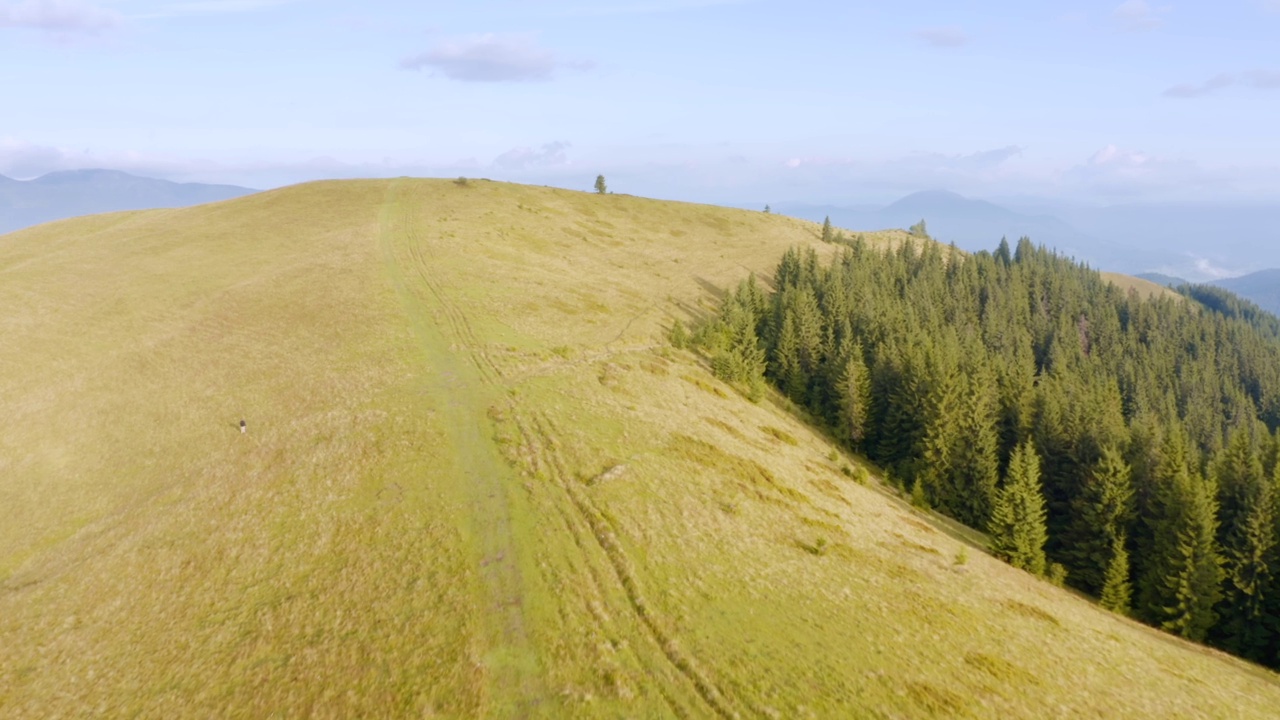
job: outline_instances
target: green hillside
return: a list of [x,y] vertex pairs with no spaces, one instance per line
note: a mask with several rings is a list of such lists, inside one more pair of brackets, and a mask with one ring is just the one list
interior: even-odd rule
[[[751,271],[767,277],[787,248],[806,244],[829,256],[816,225],[764,213],[492,183],[404,180],[314,183],[196,208],[126,213],[65,221],[0,237],[0,399],[7,416],[0,453],[0,716],[283,717],[1272,717],[1280,699],[1276,674],[1117,617],[983,553],[977,534],[912,509],[875,480],[858,484],[860,460],[842,455],[773,393],[754,405],[715,378],[699,356],[670,348],[665,328],[711,316],[724,292]],[[905,234],[868,235],[871,244],[900,243]]]

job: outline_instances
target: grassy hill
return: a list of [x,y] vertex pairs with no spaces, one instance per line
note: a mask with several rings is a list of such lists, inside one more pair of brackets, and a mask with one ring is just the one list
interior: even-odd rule
[[1102,276],[1111,283],[1126,291],[1136,291],[1140,297],[1147,298],[1160,296],[1174,298],[1182,298],[1177,292],[1166,286],[1149,279],[1108,272],[1101,272]]
[[1272,673],[1116,617],[982,554],[978,537],[914,511],[874,482],[861,486],[841,471],[858,460],[844,457],[772,398],[753,405],[713,378],[695,356],[668,349],[663,328],[707,313],[718,293],[752,271],[767,274],[788,246],[819,243],[816,225],[762,213],[510,185],[411,180],[314,183],[198,208],[127,213],[64,221],[0,238],[0,407],[7,409],[0,463],[0,716],[432,717],[1272,717],[1280,685]]

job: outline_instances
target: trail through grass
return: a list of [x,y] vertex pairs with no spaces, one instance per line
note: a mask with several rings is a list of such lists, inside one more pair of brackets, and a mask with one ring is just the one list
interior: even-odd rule
[[452,481],[462,490],[469,513],[465,523],[481,580],[477,605],[486,628],[489,711],[496,717],[536,717],[547,711],[537,654],[529,639],[524,614],[525,590],[521,575],[521,558],[525,553],[513,535],[508,495],[513,473],[494,445],[487,410],[500,400],[500,390],[492,384],[498,369],[485,357],[466,317],[433,278],[428,249],[410,207],[409,190],[399,183],[390,184],[380,217],[379,240],[387,272],[403,305],[426,368],[423,391],[429,405],[439,411],[455,456]]

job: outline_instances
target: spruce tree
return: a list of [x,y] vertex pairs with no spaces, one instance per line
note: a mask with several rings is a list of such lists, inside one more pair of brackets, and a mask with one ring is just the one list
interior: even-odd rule
[[994,554],[1014,566],[1037,575],[1044,575],[1046,563],[1044,548],[1047,537],[1046,531],[1044,501],[1040,485],[1040,462],[1034,446],[1028,441],[1018,446],[1013,453],[1004,485],[997,494],[989,527]]
[[962,386],[963,395],[958,405],[957,432],[954,436],[950,458],[951,515],[972,527],[985,527],[989,521],[999,479],[999,448],[997,428],[994,384],[988,372],[977,370],[969,374]]
[[870,417],[871,397],[870,375],[863,358],[863,352],[861,344],[856,344],[849,353],[838,384],[839,414],[844,438],[855,448],[861,448],[867,436]]
[[594,188],[597,193],[602,195],[607,193],[607,187],[604,175],[598,175],[594,185]]
[[1130,611],[1131,593],[1128,552],[1125,547],[1125,537],[1122,535],[1115,538],[1111,552],[1111,557],[1106,570],[1100,598],[1100,605],[1104,608],[1122,615],[1128,615]]
[[830,243],[834,240],[832,224],[828,215],[824,220],[822,228],[821,240],[825,243]]
[[1267,611],[1277,547],[1274,484],[1264,473],[1262,462],[1252,436],[1252,428],[1246,426],[1237,429],[1232,435],[1227,446],[1214,463],[1214,476],[1219,488],[1221,528],[1220,535],[1226,578],[1222,616],[1221,640],[1228,649],[1252,659],[1260,659],[1270,642],[1272,630]]
[[1162,628],[1194,641],[1202,641],[1219,617],[1213,608],[1221,598],[1223,573],[1215,539],[1217,529],[1216,506],[1208,482],[1183,474],[1177,480],[1174,489],[1178,505],[1174,531],[1175,541],[1166,565],[1167,573],[1161,580],[1163,605],[1160,609]]
[[1117,540],[1127,534],[1127,527],[1132,515],[1133,493],[1130,468],[1117,449],[1107,448],[1086,479],[1081,494],[1073,504],[1074,525],[1072,534],[1073,540],[1066,554],[1070,562],[1071,577],[1083,590],[1093,593],[1101,592],[1114,557]]

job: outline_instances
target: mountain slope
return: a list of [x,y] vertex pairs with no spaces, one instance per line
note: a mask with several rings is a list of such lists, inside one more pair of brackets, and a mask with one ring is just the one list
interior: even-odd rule
[[[715,380],[694,356],[670,350],[662,336],[671,319],[705,315],[718,293],[753,271],[767,274],[788,246],[818,243],[816,226],[776,215],[492,183],[400,180],[308,184],[209,206],[82,218],[0,237],[0,398],[10,421],[0,441],[0,715],[594,717],[1021,717],[1066,716],[1267,717],[1280,699],[1275,675],[1118,618],[971,549],[966,565],[952,559],[977,538],[914,511],[882,489],[849,481],[827,442],[773,399],[752,405]],[[871,242],[900,242],[902,234],[870,235]]]
[[930,235],[945,243],[954,243],[964,249],[972,251],[993,249],[1003,236],[1013,242],[1024,236],[1029,237],[1037,244],[1056,249],[1060,254],[1077,258],[1094,266],[1125,268],[1151,260],[1151,253],[1137,253],[1124,243],[1104,242],[1081,231],[1053,215],[1021,213],[987,201],[969,198],[948,191],[922,191],[906,196],[881,208],[852,208],[794,205],[779,205],[780,212],[819,222],[828,215],[835,224],[847,227],[908,228],[924,218]]
[[[1242,276],[1212,281],[1207,284],[1227,290],[1273,314],[1280,315],[1280,269],[1269,269]],[[1186,280],[1157,273],[1144,273],[1137,277],[1166,286],[1176,286],[1187,283]]]
[[1243,276],[1216,281],[1212,284],[1230,291],[1242,297],[1255,303],[1264,309],[1274,314],[1280,315],[1280,269],[1269,269]]
[[156,208],[183,207],[239,197],[256,191],[233,186],[176,183],[130,175],[122,172],[106,170],[82,170],[52,173],[30,181],[18,181],[0,176],[0,234],[55,220],[97,213]]

